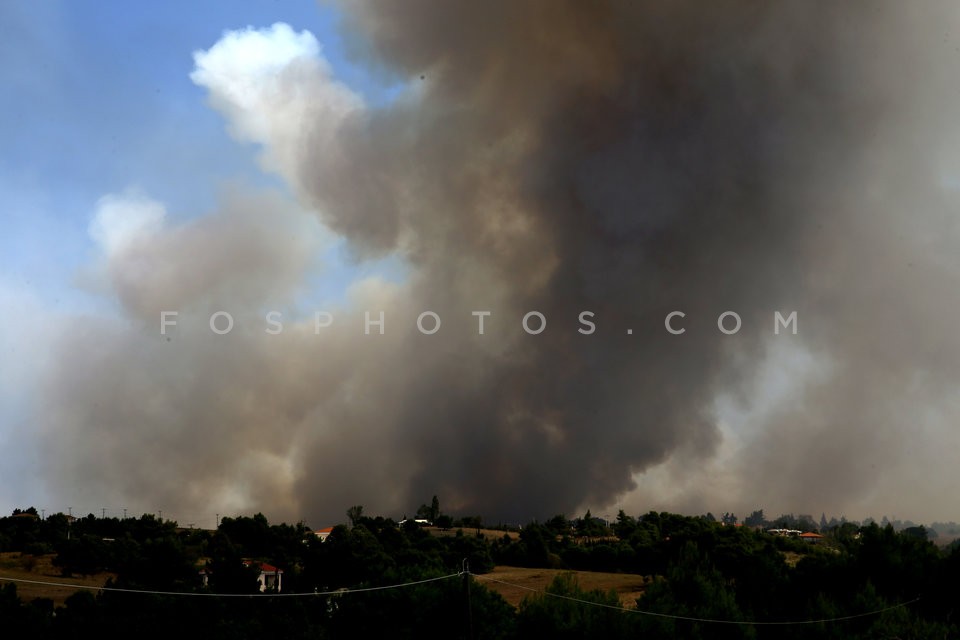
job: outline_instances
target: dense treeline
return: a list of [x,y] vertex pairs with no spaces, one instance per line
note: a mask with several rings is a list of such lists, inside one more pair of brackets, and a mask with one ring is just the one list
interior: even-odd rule
[[[31,509],[0,520],[0,551],[20,553],[24,559],[50,553],[64,576],[111,572],[109,587],[183,593],[246,594],[250,597],[185,596],[107,591],[75,593],[60,607],[43,598],[24,603],[12,582],[0,589],[0,619],[5,629],[43,637],[87,631],[109,639],[134,630],[153,636],[248,638],[263,634],[317,638],[346,636],[521,638],[533,637],[792,638],[957,637],[958,574],[960,553],[956,547],[940,550],[928,538],[923,526],[896,532],[891,525],[838,523],[816,544],[783,537],[721,519],[651,512],[635,518],[621,512],[612,524],[587,515],[572,521],[562,516],[524,526],[517,535],[483,535],[479,518],[468,519],[469,529],[450,529],[437,536],[410,520],[401,525],[388,518],[364,516],[359,506],[348,510],[350,525],[336,526],[324,542],[303,525],[270,524],[263,515],[223,519],[216,531],[184,529],[150,515],[125,519],[54,515],[40,520]],[[457,576],[465,562],[481,578],[497,564],[564,569],[628,572],[648,576],[647,590],[637,603],[638,612],[622,612],[617,594],[582,590],[571,574],[561,574],[544,594],[530,596],[515,610],[477,578]],[[345,587],[354,592],[303,597],[264,597],[257,579],[261,562],[283,569],[282,593],[332,592]],[[882,613],[821,624],[761,625],[746,622],[800,622],[856,616],[910,602]],[[463,524],[441,514],[437,500],[417,512],[450,527]],[[399,589],[355,590],[426,581]]]

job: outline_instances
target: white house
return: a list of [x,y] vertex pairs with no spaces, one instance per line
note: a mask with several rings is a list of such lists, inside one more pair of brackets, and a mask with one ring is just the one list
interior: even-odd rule
[[314,531],[313,533],[321,542],[325,541],[328,536],[332,533],[334,527],[327,527]]
[[274,590],[277,592],[281,592],[281,586],[283,570],[267,563],[254,563],[245,559],[244,566],[256,565],[260,570],[258,578],[260,592],[264,592],[268,590]]
[[[259,570],[258,580],[260,593],[269,590],[281,591],[283,570],[264,562],[256,562],[249,560],[244,560],[242,564],[246,567],[256,566]],[[201,578],[201,583],[205,588],[209,583],[209,577],[212,572],[205,568],[198,572]]]

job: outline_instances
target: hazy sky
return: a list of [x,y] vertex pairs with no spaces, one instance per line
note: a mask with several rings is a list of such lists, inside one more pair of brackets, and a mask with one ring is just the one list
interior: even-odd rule
[[[847,3],[660,3],[412,2],[233,2],[229,3],[7,2],[0,5],[0,414],[0,512],[27,506],[78,513],[158,512],[185,523],[212,524],[214,514],[255,513],[322,526],[342,520],[349,505],[400,518],[437,493],[447,510],[509,520],[666,509],[690,513],[799,513],[954,521],[960,344],[956,337],[960,147],[954,120],[960,89],[960,16],[953,4]],[[715,323],[728,310],[742,318],[741,331],[725,336]],[[224,310],[236,323],[227,336],[211,330],[210,316]],[[417,330],[417,318],[429,310],[442,320],[435,335]],[[547,318],[544,332],[525,331],[522,318],[533,310]],[[798,331],[775,331],[775,313],[796,314]],[[685,312],[676,336],[663,325],[671,311]],[[364,312],[385,321],[366,334]]]

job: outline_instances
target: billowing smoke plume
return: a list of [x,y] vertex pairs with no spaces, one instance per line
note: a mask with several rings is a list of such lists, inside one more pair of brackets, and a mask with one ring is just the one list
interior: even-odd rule
[[[406,80],[404,92],[388,105],[371,105],[334,78],[313,37],[282,26],[229,33],[211,49],[197,53],[193,75],[238,140],[262,145],[262,166],[286,180],[299,202],[233,187],[218,211],[182,225],[167,223],[161,205],[131,193],[102,200],[92,232],[105,251],[96,272],[119,300],[125,321],[80,320],[63,336],[43,415],[52,477],[99,504],[111,500],[190,511],[253,507],[279,517],[338,518],[351,503],[399,516],[438,493],[446,510],[521,519],[633,499],[637,510],[656,506],[720,511],[751,508],[935,515],[956,478],[943,453],[955,449],[960,350],[953,326],[957,295],[957,180],[958,16],[949,3],[673,2],[493,2],[414,0],[405,3],[351,2],[342,7],[359,55]],[[343,237],[357,261],[397,255],[408,272],[400,284],[373,277],[353,284],[342,303],[313,305],[308,285],[323,273],[314,258],[332,235]],[[230,311],[236,325],[227,336],[210,331],[210,315]],[[716,318],[730,310],[743,320],[735,336],[719,332]],[[440,331],[425,336],[415,322],[427,310],[441,318]],[[521,322],[529,310],[544,314],[546,329],[531,336]],[[775,329],[775,312],[797,313],[797,333]],[[163,310],[180,312],[164,337],[158,329]],[[265,314],[280,309],[283,332],[273,335]],[[672,321],[681,334],[668,333],[663,320],[673,310],[687,314]],[[317,328],[314,311],[331,311],[334,323]],[[481,336],[474,311],[490,311]]]

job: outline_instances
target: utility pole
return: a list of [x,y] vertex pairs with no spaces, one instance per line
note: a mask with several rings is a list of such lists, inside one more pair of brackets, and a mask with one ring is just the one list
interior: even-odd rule
[[464,557],[462,565],[463,586],[464,606],[464,636],[465,640],[473,640],[472,611],[470,593],[470,573],[468,560]]
[[159,519],[162,524],[163,519],[162,512],[162,510],[160,510],[158,511],[159,517]]
[[101,519],[105,519],[105,508],[102,508],[101,510],[102,512]]

